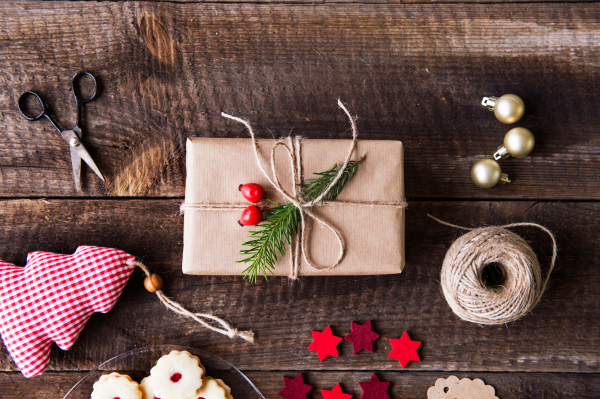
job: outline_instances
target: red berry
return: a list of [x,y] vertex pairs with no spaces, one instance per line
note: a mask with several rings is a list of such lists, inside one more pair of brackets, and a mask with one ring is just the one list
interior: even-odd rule
[[249,201],[253,203],[258,203],[262,199],[264,192],[263,188],[259,184],[253,183],[244,184],[239,186],[239,190],[245,198]]
[[240,219],[238,223],[242,226],[253,226],[259,224],[263,220],[263,216],[261,211],[256,205],[251,205],[244,210]]

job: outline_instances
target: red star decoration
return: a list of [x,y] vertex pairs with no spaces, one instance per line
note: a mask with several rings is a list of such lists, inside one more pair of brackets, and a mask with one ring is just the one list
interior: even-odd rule
[[286,377],[283,377],[285,386],[282,390],[278,392],[278,395],[287,399],[306,399],[306,395],[313,389],[313,387],[304,383],[302,373],[299,373],[294,379]]
[[354,354],[358,353],[359,351],[363,349],[370,352],[373,352],[373,347],[372,342],[376,340],[380,335],[372,331],[371,326],[371,321],[368,321],[362,325],[358,324],[354,322],[351,322],[351,328],[352,332],[345,337],[345,340],[351,342],[353,346],[353,350]]
[[390,382],[381,382],[375,374],[374,372],[368,382],[358,382],[363,392],[360,399],[390,399],[389,394],[388,396],[387,391],[390,385]]
[[389,358],[398,359],[402,367],[405,368],[409,361],[421,361],[417,353],[417,349],[421,343],[420,341],[412,341],[409,336],[406,330],[399,339],[390,339],[393,348],[388,357]]
[[337,357],[338,355],[337,346],[342,340],[342,338],[333,335],[330,326],[328,326],[321,332],[315,331],[311,331],[313,337],[313,341],[307,349],[317,352],[321,362],[329,355]]
[[331,390],[327,390],[321,389],[321,394],[322,392],[323,399],[351,399],[353,395],[349,394],[343,393],[339,384],[339,383]]

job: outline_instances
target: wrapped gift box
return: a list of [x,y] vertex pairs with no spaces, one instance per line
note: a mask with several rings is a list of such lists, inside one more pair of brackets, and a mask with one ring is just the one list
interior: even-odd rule
[[[243,258],[239,253],[251,230],[258,227],[240,227],[237,222],[243,209],[251,204],[238,191],[238,185],[251,182],[261,184],[265,191],[265,197],[283,203],[283,197],[272,187],[259,168],[250,139],[210,138],[193,137],[187,140],[187,176],[184,209],[184,237],[183,272],[187,274],[206,275],[240,275],[248,264],[235,262]],[[367,275],[400,273],[404,265],[404,231],[405,199],[403,177],[403,144],[398,141],[357,140],[352,159],[364,156],[353,179],[346,184],[336,200],[323,205],[315,204],[310,210],[326,220],[342,233],[346,247],[345,257],[336,267],[327,271],[316,271],[309,268],[303,258],[300,262],[299,275]],[[352,140],[308,140],[301,140],[300,158],[304,180],[314,177],[313,173],[324,171],[345,159]],[[307,217],[308,247],[312,261],[318,265],[329,265],[338,258],[339,245],[332,232]],[[283,148],[275,150],[275,164],[279,180],[288,193],[292,193],[292,172],[289,155]],[[260,158],[267,173],[271,173],[269,155],[276,140],[257,140]],[[275,265],[275,275],[290,275],[290,251],[288,247],[285,257],[279,257]],[[258,205],[264,209],[273,205],[263,201]]]

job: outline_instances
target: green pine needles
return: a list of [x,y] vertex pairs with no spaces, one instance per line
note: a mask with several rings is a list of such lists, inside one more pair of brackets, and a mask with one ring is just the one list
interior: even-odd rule
[[[306,183],[301,185],[301,195],[306,202],[311,201],[311,204],[314,204],[314,200],[327,190],[339,172],[341,165],[334,164],[331,168],[326,171],[314,174],[320,177],[312,179],[308,179]],[[321,202],[334,200],[340,193],[347,182],[350,181],[356,172],[358,164],[362,159],[361,157],[358,161],[349,161],[346,166],[340,178],[326,195]]]
[[294,237],[297,232],[300,221],[300,211],[293,203],[284,203],[276,206],[267,210],[268,214],[258,226],[263,229],[250,232],[250,239],[242,245],[250,248],[240,250],[240,254],[247,257],[237,262],[250,264],[242,273],[248,277],[250,282],[256,282],[259,273],[263,275],[268,281],[268,273],[274,276],[274,264],[278,255],[285,256],[285,244],[291,244]]
[[[268,274],[274,275],[274,265],[278,256],[285,256],[285,246],[291,244],[298,231],[301,219],[300,210],[292,203],[281,204],[273,202],[277,205],[265,211],[266,216],[257,226],[259,230],[251,231],[248,241],[242,244],[245,248],[239,252],[244,258],[237,263],[250,263],[243,272],[244,276],[248,277],[249,281],[255,283],[260,273],[268,280]],[[306,184],[300,185],[302,198],[306,201],[312,201],[311,204],[326,190],[336,177],[341,167],[336,164],[325,172],[317,173],[317,178],[307,180]],[[349,161],[342,175],[323,200],[334,200],[342,190],[345,184],[353,177],[356,172],[358,163],[363,159],[355,161]]]

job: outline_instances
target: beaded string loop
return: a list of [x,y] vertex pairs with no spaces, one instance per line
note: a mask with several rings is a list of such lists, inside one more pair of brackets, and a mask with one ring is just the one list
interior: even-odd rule
[[[162,303],[171,310],[179,314],[192,319],[204,326],[204,327],[232,338],[239,337],[252,343],[254,342],[254,333],[251,331],[239,331],[221,318],[209,314],[199,313],[193,313],[184,308],[182,305],[168,297],[161,291],[161,285],[160,283],[158,289],[154,291]],[[151,274],[148,268],[141,262],[131,260],[126,263],[139,268],[145,273],[147,277],[157,276]],[[210,321],[217,323],[220,327],[210,324]]]

